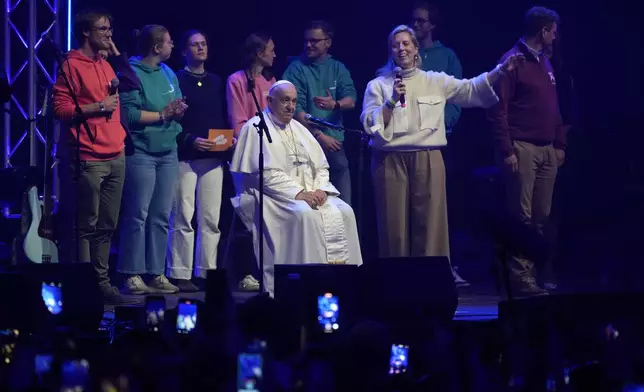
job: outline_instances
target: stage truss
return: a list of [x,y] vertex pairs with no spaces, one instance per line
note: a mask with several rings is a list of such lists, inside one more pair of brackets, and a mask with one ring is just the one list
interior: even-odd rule
[[[38,165],[41,152],[55,156],[58,131],[58,123],[51,120],[49,108],[43,112],[44,96],[51,94],[51,87],[55,80],[57,69],[57,62],[52,48],[47,48],[49,55],[38,55],[43,46],[51,45],[42,37],[49,36],[60,48],[62,33],[66,34],[65,48],[69,50],[70,42],[69,20],[71,13],[71,0],[5,0],[4,19],[4,67],[10,84],[14,86],[10,101],[4,105],[4,168]],[[45,136],[39,128],[39,124],[48,124],[53,128],[49,135],[53,135],[52,151],[43,151],[46,144]],[[54,198],[58,193],[57,170],[54,166],[53,181]],[[5,217],[15,218],[21,216],[6,209],[3,210]],[[28,152],[19,150],[24,144],[28,144]],[[54,162],[54,158],[49,158],[48,162]],[[39,94],[43,99],[39,100]]]

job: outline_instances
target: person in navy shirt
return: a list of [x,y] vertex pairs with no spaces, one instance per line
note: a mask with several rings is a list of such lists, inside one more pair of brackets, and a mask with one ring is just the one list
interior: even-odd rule
[[[231,151],[217,152],[211,151],[216,142],[209,139],[209,130],[228,128],[225,107],[225,91],[223,82],[220,77],[205,70],[205,64],[208,58],[208,42],[205,34],[197,30],[192,30],[184,34],[181,42],[183,55],[186,60],[186,66],[177,73],[177,79],[189,107],[181,121],[182,131],[177,137],[179,168],[179,176],[171,216],[167,252],[167,273],[181,292],[196,292],[204,282],[207,276],[207,271],[217,267],[218,246],[221,235],[219,225],[224,173],[224,162],[232,157]],[[192,220],[196,214],[197,229],[193,229]]]

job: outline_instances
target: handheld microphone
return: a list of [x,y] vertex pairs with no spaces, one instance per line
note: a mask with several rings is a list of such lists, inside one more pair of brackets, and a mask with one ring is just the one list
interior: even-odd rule
[[[115,78],[110,82],[110,86],[109,95],[115,95],[118,91],[118,87],[120,83],[119,79]],[[107,117],[108,120],[111,119],[113,112],[110,112]]]
[[110,82],[110,88],[109,95],[114,95],[116,94],[118,90],[117,90],[120,83],[119,79],[115,78]]
[[319,125],[327,128],[336,129],[344,129],[343,127],[337,124],[334,124],[324,120],[314,117],[309,114],[305,115],[306,120],[317,125]]
[[[398,79],[402,79],[402,74],[401,76],[402,70],[402,68],[400,67],[395,67],[394,71],[396,75],[394,76]],[[405,93],[400,96],[400,99],[401,107],[406,107]]]

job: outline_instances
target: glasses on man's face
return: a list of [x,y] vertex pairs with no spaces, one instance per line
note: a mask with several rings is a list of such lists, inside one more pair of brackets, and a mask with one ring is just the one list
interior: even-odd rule
[[411,20],[411,24],[414,25],[419,24],[417,25],[422,25],[429,22],[429,20],[428,19],[418,18],[414,18]]
[[112,33],[113,32],[113,28],[110,26],[101,26],[99,27],[93,27],[92,30],[100,32],[102,34],[104,34],[108,32]]
[[329,38],[316,39],[312,38],[305,38],[304,41],[305,44],[309,44],[314,45],[318,44],[320,42],[325,41]]

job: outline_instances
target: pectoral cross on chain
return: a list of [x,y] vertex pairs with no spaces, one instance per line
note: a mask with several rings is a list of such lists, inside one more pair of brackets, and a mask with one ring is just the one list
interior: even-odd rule
[[307,162],[303,162],[299,160],[297,156],[294,158],[296,158],[293,164],[296,168],[296,175],[299,176],[299,167],[304,165]]

